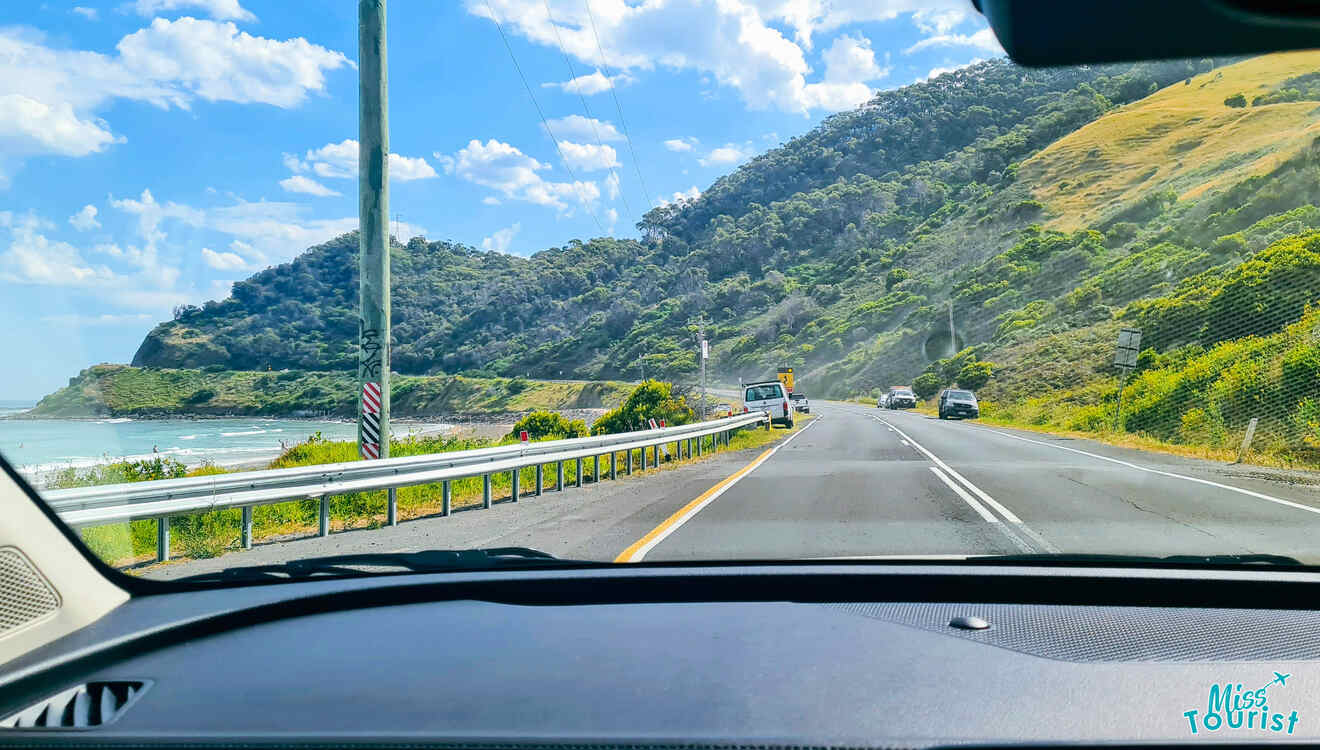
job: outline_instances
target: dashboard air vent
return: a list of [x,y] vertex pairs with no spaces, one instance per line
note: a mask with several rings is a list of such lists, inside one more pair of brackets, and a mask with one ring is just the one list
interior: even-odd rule
[[89,729],[107,724],[115,720],[146,690],[148,683],[144,681],[102,681],[87,683],[70,688],[36,703],[0,720],[0,728],[17,729]]

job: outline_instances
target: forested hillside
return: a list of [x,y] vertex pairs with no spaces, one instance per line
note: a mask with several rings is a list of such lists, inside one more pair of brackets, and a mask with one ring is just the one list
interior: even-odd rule
[[[941,311],[951,293],[962,294],[971,270],[1026,241],[1020,232],[1045,217],[1045,206],[1019,178],[1019,165],[1042,148],[1128,103],[1216,67],[1213,60],[1034,71],[997,59],[878,96],[860,109],[830,118],[814,131],[754,160],[712,186],[698,199],[655,210],[642,219],[643,241],[598,239],[547,250],[525,259],[417,238],[394,248],[394,369],[406,374],[455,373],[606,378],[636,375],[643,360],[647,374],[681,379],[696,370],[692,328],[703,315],[713,341],[715,374],[731,379],[761,375],[784,363],[801,367],[813,390],[841,393],[911,376],[926,364],[925,351],[939,349]],[[134,358],[134,364],[175,367],[351,369],[356,335],[356,237],[348,234],[234,285],[232,297],[178,310],[176,318],[153,329]],[[999,309],[965,322],[967,343],[985,340],[998,326]],[[999,308],[1012,310],[1015,299],[999,296]]]

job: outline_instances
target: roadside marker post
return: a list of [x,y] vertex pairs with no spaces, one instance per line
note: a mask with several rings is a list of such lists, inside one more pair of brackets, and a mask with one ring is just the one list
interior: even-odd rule
[[1123,327],[1120,331],[1118,339],[1115,357],[1115,364],[1120,370],[1116,402],[1115,419],[1115,431],[1122,431],[1121,411],[1122,397],[1125,382],[1130,372],[1136,368],[1139,355],[1142,335],[1141,329]]
[[1249,422],[1235,463],[1242,463],[1248,454],[1258,423],[1258,417],[1252,417]]

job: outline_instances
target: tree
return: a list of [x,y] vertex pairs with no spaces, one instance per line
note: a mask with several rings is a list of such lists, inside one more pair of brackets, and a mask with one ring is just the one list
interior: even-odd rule
[[526,430],[530,440],[559,439],[582,437],[587,436],[587,428],[584,420],[569,420],[559,413],[543,410],[530,412],[516,422],[506,439],[519,437],[521,431]]
[[913,381],[912,386],[914,393],[923,400],[929,399],[937,393],[943,385],[940,380],[935,374],[927,372],[919,376]]
[[1247,102],[1245,97],[1241,92],[1228,97],[1224,100],[1224,104],[1229,107],[1242,108],[1247,106]]
[[672,383],[648,380],[634,389],[619,407],[604,414],[592,426],[592,435],[620,433],[643,428],[651,419],[662,420],[669,426],[684,424],[695,420],[695,414],[683,397],[675,397]]
[[991,362],[977,361],[966,364],[959,372],[957,376],[957,383],[959,387],[971,390],[978,390],[987,383],[993,372],[993,366]]

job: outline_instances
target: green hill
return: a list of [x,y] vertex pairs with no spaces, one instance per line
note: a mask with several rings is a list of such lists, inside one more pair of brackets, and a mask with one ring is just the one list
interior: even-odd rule
[[[23,417],[162,416],[185,414],[217,416],[256,416],[260,415],[352,417],[356,410],[356,382],[352,373],[291,371],[273,372],[139,368],[120,365],[96,365],[71,378],[67,386],[45,397]],[[439,417],[504,415],[540,409],[615,408],[635,386],[618,382],[549,382],[512,378],[472,378],[457,376],[396,376],[391,380],[392,414],[397,417]]]
[[[1057,394],[1098,410],[1117,391],[1110,361],[1117,327],[1136,324],[1146,332],[1145,370],[1181,371],[1222,348],[1284,335],[1320,297],[1308,232],[1320,228],[1320,53],[1305,52],[1252,58],[1031,71],[997,59],[890,92],[765,154],[711,185],[699,198],[655,209],[640,220],[641,241],[597,238],[517,258],[419,238],[394,248],[395,368],[402,373],[604,379],[647,374],[682,382],[696,371],[694,328],[703,317],[712,338],[712,378],[732,382],[794,365],[804,391],[842,397],[921,377],[926,387],[990,375],[983,392],[1005,410]],[[352,369],[356,331],[356,237],[348,234],[235,285],[231,298],[184,310],[149,333],[133,363],[158,367]],[[1188,403],[1132,417],[1149,434],[1180,440],[1184,413],[1202,407],[1229,440],[1247,411]],[[1292,445],[1305,442],[1296,418],[1306,397],[1293,379],[1256,403]],[[1269,382],[1284,383],[1280,358],[1257,352]],[[1041,406],[1029,419],[1056,424]]]

